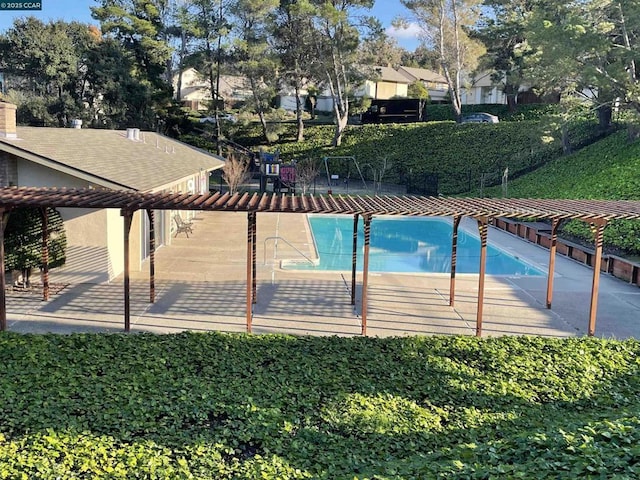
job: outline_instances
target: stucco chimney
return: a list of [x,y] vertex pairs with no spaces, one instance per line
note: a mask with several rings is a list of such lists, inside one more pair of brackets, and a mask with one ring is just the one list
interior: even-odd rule
[[0,102],[0,137],[8,138],[13,139],[17,138],[16,121],[16,112],[17,106],[13,104],[4,102]]

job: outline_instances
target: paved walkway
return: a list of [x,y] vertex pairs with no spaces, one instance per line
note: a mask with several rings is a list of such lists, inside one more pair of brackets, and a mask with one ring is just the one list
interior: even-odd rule
[[[166,333],[186,330],[244,332],[246,327],[246,213],[207,212],[200,214],[188,239],[183,233],[157,252],[156,270],[157,302],[148,303],[148,269],[132,274],[132,331]],[[278,333],[357,336],[361,332],[359,298],[355,309],[350,303],[350,272],[306,272],[279,269],[281,259],[302,259],[301,255],[283,241],[276,241],[273,237],[283,238],[308,257],[315,254],[304,214],[258,214],[258,288],[253,323],[254,333]],[[483,335],[525,334],[561,337],[586,335],[592,271],[572,260],[557,256],[554,303],[551,310],[545,309],[546,277],[486,277]],[[474,335],[477,300],[477,275],[457,276],[455,308],[448,306],[449,276],[440,274],[377,274],[370,274],[368,334],[374,336],[393,336],[419,334],[457,334]],[[107,284],[73,284],[45,303],[36,296],[22,297],[9,296],[7,300],[9,330],[20,332],[118,332],[123,330],[123,287],[121,278]],[[607,275],[602,275],[596,335],[617,338],[640,337],[640,289]],[[490,229],[489,240],[547,270],[548,251],[499,230]],[[470,220],[462,224],[473,231],[475,224]]]

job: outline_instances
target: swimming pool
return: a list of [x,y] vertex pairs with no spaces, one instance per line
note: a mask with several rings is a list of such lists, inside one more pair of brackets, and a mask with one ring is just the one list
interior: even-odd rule
[[[435,218],[424,218],[374,217],[371,224],[369,270],[373,272],[436,273],[449,273],[451,268],[452,223],[449,219]],[[283,268],[301,270],[352,270],[353,218],[349,216],[309,215],[309,221],[319,259],[318,265],[312,265],[308,262],[291,262],[283,263]],[[493,275],[534,276],[544,275],[543,271],[490,244],[487,248],[486,272]],[[480,242],[478,237],[471,235],[460,228],[458,232],[458,241],[456,273],[479,273]],[[360,220],[358,235],[358,255],[357,268],[362,271],[364,238],[362,218]]]

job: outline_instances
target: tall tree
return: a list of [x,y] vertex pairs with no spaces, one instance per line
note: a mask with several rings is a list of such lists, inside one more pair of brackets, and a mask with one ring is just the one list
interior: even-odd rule
[[434,71],[440,71],[439,53],[435,50],[433,48],[420,45],[412,52],[403,51],[401,62],[402,65],[410,67],[416,67],[428,69]]
[[371,25],[370,30],[363,40],[359,49],[360,57],[360,62],[364,65],[384,66],[393,68],[397,68],[403,64],[402,60],[405,50],[399,46],[396,40],[388,36],[379,21],[375,20]]
[[267,126],[265,114],[271,106],[271,102],[276,93],[278,61],[269,43],[272,14],[278,5],[278,0],[237,0],[232,9],[236,23],[237,38],[235,45],[236,68],[246,78],[252,94],[252,106],[259,117],[265,139],[271,141]]
[[[171,55],[171,49],[167,41],[167,27],[165,23],[169,0],[101,0],[101,7],[92,7],[92,16],[100,22],[103,33],[117,40],[132,59],[128,82],[131,87],[135,86],[136,100],[141,100],[128,105],[129,113],[127,117],[134,120],[133,126],[152,128],[156,115],[161,115],[169,103],[171,96],[171,86],[167,79],[167,68]],[[140,99],[140,94],[145,99]]]
[[155,110],[148,104],[151,94],[149,85],[131,74],[136,68],[135,60],[129,51],[125,50],[121,43],[113,38],[104,38],[97,46],[88,53],[86,79],[92,87],[88,100],[88,104],[93,106],[95,113],[95,127],[120,128],[136,125],[149,128],[156,124]]
[[362,70],[357,64],[357,52],[360,41],[360,29],[370,27],[369,17],[362,16],[362,11],[372,8],[374,0],[312,0],[312,4],[317,8],[314,18],[314,44],[317,56],[317,75],[329,89],[333,102],[333,108],[336,119],[336,126],[332,144],[338,147],[341,143],[343,134],[347,126],[349,113],[349,97],[355,86],[360,84],[364,78]]
[[192,58],[197,62],[207,79],[212,97],[211,109],[215,119],[216,138],[218,154],[222,154],[222,145],[220,141],[222,137],[222,131],[220,117],[220,110],[222,99],[219,93],[220,89],[220,77],[223,58],[226,54],[224,40],[230,33],[231,25],[228,20],[232,3],[232,0],[190,0],[193,8],[194,31],[197,44]]
[[461,91],[465,75],[473,72],[477,65],[477,60],[484,52],[484,48],[480,42],[469,37],[468,31],[475,26],[479,17],[481,0],[401,0],[402,4],[410,11],[414,19],[421,27],[424,33],[424,40],[428,46],[435,49],[439,55],[440,68],[447,81],[453,109],[457,120],[461,120]]
[[483,42],[487,51],[480,61],[480,67],[493,72],[492,79],[495,84],[500,86],[507,99],[510,110],[514,110],[517,102],[517,95],[523,83],[523,73],[526,55],[526,50],[521,49],[526,37],[525,29],[526,21],[532,10],[537,0],[484,0],[485,8],[474,36]]
[[313,14],[313,7],[308,0],[281,0],[274,23],[274,46],[280,58],[282,69],[281,74],[282,82],[293,89],[296,101],[297,142],[304,141],[304,124],[303,120],[304,104],[301,91],[310,86],[315,58],[313,43],[311,15]]
[[179,103],[181,101],[182,81],[184,71],[187,59],[193,52],[192,48],[198,31],[196,25],[195,16],[190,3],[183,3],[175,7],[171,20],[171,24],[168,29],[169,34],[174,38],[176,44],[174,54],[175,60],[172,64],[176,67],[171,69],[172,76],[171,80],[173,84],[174,74],[177,78],[176,85],[176,98]]
[[86,85],[84,80],[87,50],[92,47],[96,39],[92,34],[88,25],[75,22],[68,23],[63,21],[45,23],[33,17],[17,19],[14,24],[0,39],[0,63],[9,80],[9,88],[19,91],[22,96],[19,114],[21,120],[35,119],[45,113],[29,112],[29,104],[41,104],[46,110],[46,115],[55,118],[55,123],[59,126],[66,126],[72,117],[82,116]]
[[640,60],[640,6],[638,2],[627,0],[576,0],[560,4],[547,0],[538,2],[526,21],[527,40],[524,46],[529,52],[527,59],[528,75],[542,91],[559,93],[564,96],[581,96],[594,103],[599,115],[601,126],[607,127],[611,117],[611,108],[614,103],[640,115],[640,89],[638,64]]

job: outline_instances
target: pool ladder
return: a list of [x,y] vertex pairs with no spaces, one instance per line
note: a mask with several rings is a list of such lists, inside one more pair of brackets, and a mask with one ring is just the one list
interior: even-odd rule
[[263,255],[263,264],[267,266],[267,260],[266,256],[267,252],[267,242],[274,239],[274,259],[276,258],[277,248],[277,243],[279,240],[285,243],[299,254],[312,265],[315,265],[314,261],[311,259],[300,250],[291,243],[284,238],[280,236],[271,236],[265,238],[264,242]]

